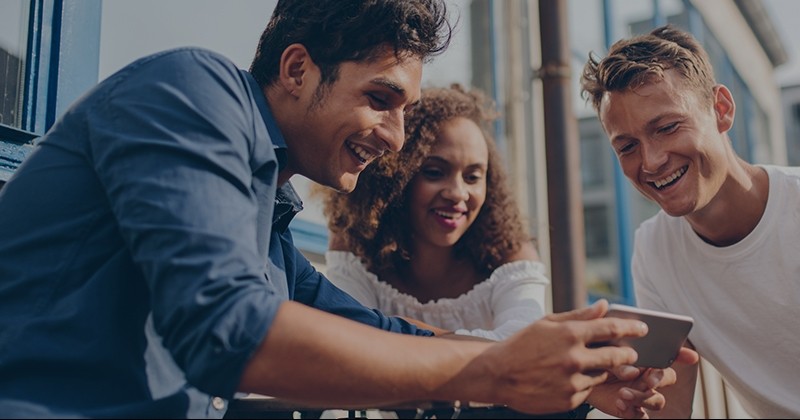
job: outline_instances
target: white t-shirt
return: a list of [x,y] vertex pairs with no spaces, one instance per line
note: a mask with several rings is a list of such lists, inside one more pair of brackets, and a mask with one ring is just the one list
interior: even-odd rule
[[402,293],[367,270],[358,257],[347,251],[327,251],[326,256],[326,277],[336,285],[366,306],[377,309],[388,315],[410,317],[440,328],[454,331],[458,334],[477,336],[497,340],[506,338],[543,316],[545,308],[544,299],[549,280],[545,275],[545,266],[540,262],[524,260],[505,264],[497,268],[489,278],[479,283],[468,292],[456,298],[444,298],[422,304],[413,296]]
[[703,241],[684,218],[671,217],[662,211],[642,224],[636,232],[632,266],[637,302],[642,307],[692,316],[696,320],[689,337],[701,356],[714,365],[739,398],[744,408],[755,418],[800,418],[800,167],[763,166],[769,175],[769,194],[764,214],[754,230],[740,242],[726,247],[715,247]]

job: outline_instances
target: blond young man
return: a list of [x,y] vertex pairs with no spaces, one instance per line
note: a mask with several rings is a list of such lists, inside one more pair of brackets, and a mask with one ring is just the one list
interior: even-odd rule
[[[745,409],[756,418],[796,418],[800,416],[797,379],[800,374],[800,330],[796,321],[800,311],[800,168],[748,164],[735,153],[727,133],[733,125],[736,107],[729,88],[715,82],[707,54],[690,34],[667,25],[644,35],[616,42],[601,61],[591,56],[583,71],[582,87],[598,114],[626,177],[644,196],[661,206],[660,212],[637,228],[632,265],[638,306],[694,316],[695,323],[687,344],[714,365],[739,397]],[[678,377],[676,385],[663,391],[669,402],[664,410],[650,416],[690,417],[698,370],[697,365],[674,364]]]

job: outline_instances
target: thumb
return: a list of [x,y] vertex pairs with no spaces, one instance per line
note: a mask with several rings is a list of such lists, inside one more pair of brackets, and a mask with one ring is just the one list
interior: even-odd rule
[[600,299],[591,305],[587,307],[565,312],[551,314],[546,317],[548,320],[555,321],[584,320],[589,320],[602,317],[608,311],[608,301],[604,299]]

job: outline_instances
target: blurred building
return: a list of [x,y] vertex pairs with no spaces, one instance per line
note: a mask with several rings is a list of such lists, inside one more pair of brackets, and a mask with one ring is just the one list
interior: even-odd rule
[[793,166],[800,166],[800,84],[795,85],[783,86],[781,89],[782,93],[783,113],[785,125],[787,156],[788,163]]
[[22,71],[22,60],[18,57],[10,52],[0,47],[0,68],[7,77],[3,78],[3,82],[0,86],[0,124],[9,125],[13,126],[18,121],[21,99],[20,75]]

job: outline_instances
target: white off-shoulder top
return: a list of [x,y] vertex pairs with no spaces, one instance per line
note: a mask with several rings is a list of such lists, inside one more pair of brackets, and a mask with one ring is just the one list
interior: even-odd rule
[[379,280],[375,274],[369,272],[358,257],[348,251],[326,251],[326,276],[336,285],[366,306],[377,309],[387,315],[411,317],[437,327],[453,331],[457,334],[477,336],[497,340],[503,340],[545,314],[545,295],[549,280],[545,275],[545,267],[541,262],[528,260],[515,261],[500,266],[485,280],[477,284],[468,292],[456,298],[445,298],[423,303],[412,296],[399,291],[389,284]]

